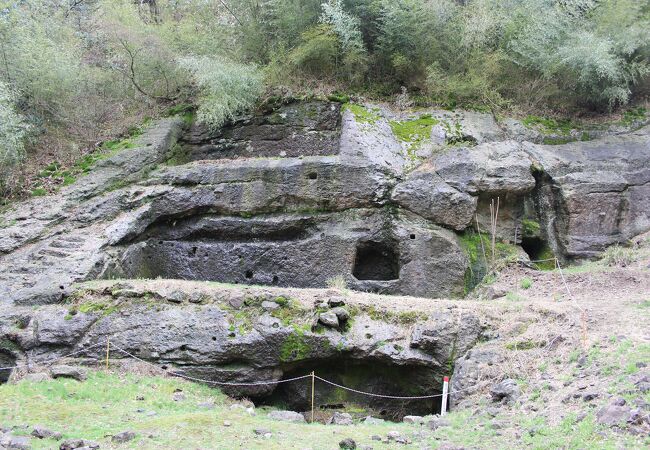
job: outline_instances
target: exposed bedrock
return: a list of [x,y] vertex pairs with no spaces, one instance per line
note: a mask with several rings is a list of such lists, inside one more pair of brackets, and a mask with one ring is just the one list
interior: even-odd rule
[[434,226],[412,214],[395,212],[385,209],[352,209],[340,213],[280,214],[248,218],[203,214],[152,224],[135,242],[115,247],[115,261],[102,276],[110,278],[172,278],[216,281],[247,284],[262,284],[299,287],[325,287],[334,277],[342,277],[354,289],[390,294],[405,293],[422,296],[462,295],[466,258],[457,244],[455,235],[446,229]]
[[103,160],[89,174],[54,195],[17,204],[0,216],[0,301],[7,304],[34,305],[60,302],[75,282],[114,277],[160,277],[299,287],[325,287],[335,278],[355,289],[392,294],[407,294],[431,297],[461,296],[467,288],[465,277],[472,263],[461,245],[469,230],[490,230],[490,207],[498,200],[497,238],[522,246],[531,257],[551,252],[566,260],[596,256],[605,247],[650,229],[650,127],[593,141],[551,146],[522,141],[526,135],[496,130],[493,118],[474,113],[427,112],[442,120],[460,120],[464,142],[475,146],[445,146],[440,126],[432,127],[430,142],[418,150],[393,134],[394,121],[406,118],[377,106],[360,119],[337,103],[313,101],[288,103],[244,117],[215,132],[198,125],[185,128],[180,120],[163,119],[140,137],[135,147]]
[[[227,382],[277,381],[316,370],[319,375],[334,381],[373,392],[400,395],[430,394],[440,389],[440,383],[456,355],[465,353],[482,336],[485,326],[470,310],[442,302],[435,309],[435,313],[400,311],[387,312],[375,306],[369,294],[344,294],[335,290],[304,290],[276,288],[228,287],[203,283],[162,280],[163,281],[97,282],[82,286],[62,305],[15,309],[13,313],[0,312],[0,339],[12,359],[22,363],[28,360],[37,368],[36,362],[103,343],[75,359],[80,363],[104,358],[104,342],[109,337],[113,348],[111,363],[134,362],[119,351],[124,350],[142,359],[182,374],[207,380]],[[303,380],[278,388],[276,384],[225,389],[232,395],[250,397],[260,401],[273,401],[272,396],[294,392],[293,405],[297,408],[304,407],[307,383]],[[317,315],[330,308],[333,303],[349,311],[349,317],[339,329],[318,325]],[[366,397],[336,397],[326,385],[319,382],[318,401],[324,406],[346,403],[368,404]],[[373,401],[369,404],[393,417],[408,411],[401,403]],[[415,410],[431,411],[432,401],[411,404]],[[365,296],[365,303],[357,303],[356,296]],[[6,350],[0,346],[0,356]]]

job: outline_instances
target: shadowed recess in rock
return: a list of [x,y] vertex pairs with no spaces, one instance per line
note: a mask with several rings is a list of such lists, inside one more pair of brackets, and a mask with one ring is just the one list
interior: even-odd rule
[[[376,394],[400,396],[420,396],[441,394],[442,378],[432,368],[409,365],[404,366],[374,362],[363,362],[345,359],[313,361],[297,365],[285,371],[283,380],[313,372],[317,375],[335,383],[355,389]],[[342,409],[358,411],[362,417],[370,415],[388,420],[400,421],[405,415],[426,415],[440,412],[441,402],[440,397],[414,400],[391,399],[368,396],[340,389],[316,379],[315,384],[315,406],[317,410],[331,410]],[[280,384],[270,396],[252,399],[259,404],[272,405],[297,411],[309,411],[311,407],[311,378]]]
[[399,257],[392,244],[371,241],[361,243],[357,246],[353,271],[353,275],[359,280],[393,280],[399,278]]
[[[15,363],[15,358],[10,354],[0,349],[0,368],[14,367]],[[8,381],[11,375],[12,371],[10,370],[0,370],[0,384]]]

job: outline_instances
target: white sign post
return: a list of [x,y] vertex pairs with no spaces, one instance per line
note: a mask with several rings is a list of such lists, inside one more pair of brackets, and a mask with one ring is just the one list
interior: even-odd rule
[[442,416],[446,414],[447,406],[448,391],[449,377],[445,376],[443,380],[443,390],[442,394],[441,411],[440,415]]

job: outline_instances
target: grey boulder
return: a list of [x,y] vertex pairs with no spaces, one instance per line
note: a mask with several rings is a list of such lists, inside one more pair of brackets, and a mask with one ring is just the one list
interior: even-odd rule
[[306,423],[304,416],[302,414],[292,411],[273,411],[268,414],[269,418],[273,420],[289,422],[298,423]]

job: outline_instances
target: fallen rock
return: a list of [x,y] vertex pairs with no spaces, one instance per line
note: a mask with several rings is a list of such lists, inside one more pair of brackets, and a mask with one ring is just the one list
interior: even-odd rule
[[341,307],[336,307],[330,310],[330,312],[334,313],[337,317],[340,322],[343,322],[349,319],[350,315],[350,313],[345,308]]
[[113,443],[117,443],[119,444],[128,442],[136,438],[136,433],[132,431],[124,431],[114,435],[111,439]]
[[599,394],[596,392],[585,392],[582,396],[583,401],[588,402],[589,402],[599,397]]
[[507,295],[507,291],[504,289],[498,288],[494,286],[488,286],[485,290],[485,298],[488,300],[492,300],[504,297]]
[[15,436],[8,433],[0,436],[0,448],[10,450],[27,450],[31,449],[31,446],[29,438],[22,436]]
[[167,300],[173,303],[181,303],[186,299],[186,295],[185,293],[181,291],[177,290],[173,291],[167,295]]
[[174,392],[172,396],[173,401],[177,402],[184,401],[186,397],[185,396],[182,392]]
[[301,423],[306,423],[303,415],[299,413],[292,411],[273,411],[268,414],[269,418],[273,420],[284,421],[288,422]]
[[319,314],[319,322],[324,325],[328,327],[337,328],[339,327],[339,322],[338,317],[335,313],[331,311],[327,311]]
[[405,423],[416,424],[420,424],[424,423],[424,418],[421,416],[416,416],[410,415],[412,416],[404,416],[403,418],[403,422]]
[[437,430],[438,428],[450,426],[450,422],[446,419],[441,417],[435,417],[427,423],[427,427],[432,430]]
[[347,438],[339,442],[339,448],[344,449],[348,449],[348,450],[357,448],[356,443],[353,439],[349,438]]
[[332,417],[328,420],[327,424],[340,425],[351,425],[353,424],[352,417],[350,414],[346,413],[335,412]]
[[511,403],[515,401],[520,397],[521,393],[516,381],[512,379],[506,379],[495,385],[491,388],[490,392],[493,401],[497,402],[501,401],[505,403]]
[[101,446],[96,442],[84,439],[67,439],[60,444],[59,450],[72,450],[84,448],[93,449],[97,449]]
[[257,428],[253,430],[253,432],[254,434],[260,436],[264,436],[268,434],[271,434],[271,431],[265,428]]
[[83,381],[87,379],[87,370],[77,367],[65,365],[57,365],[59,366],[54,366],[49,370],[53,378],[69,378],[74,379],[78,381]]
[[341,297],[332,297],[327,300],[327,304],[331,307],[337,307],[344,306],[345,304],[345,298]]
[[368,417],[364,418],[363,422],[367,424],[374,425],[381,424],[385,423],[385,420],[377,418],[370,416],[366,416]]
[[23,380],[35,383],[48,381],[52,379],[49,374],[42,372],[37,372],[35,373],[30,373],[24,376]]
[[263,301],[261,304],[261,306],[264,310],[271,311],[278,309],[280,306],[280,305],[274,302],[268,301]]
[[624,425],[630,417],[631,409],[628,405],[620,405],[612,403],[601,408],[597,413],[597,423],[609,426]]
[[387,433],[387,437],[389,441],[393,441],[402,436],[401,435],[398,431],[390,431]]
[[62,438],[62,434],[58,432],[53,431],[44,427],[36,425],[31,433],[31,435],[39,439],[50,439],[58,440]]
[[206,401],[208,402],[201,402],[197,404],[197,406],[198,408],[211,410],[215,408],[215,403],[211,401]]
[[457,446],[451,443],[447,442],[444,442],[439,445],[438,450],[464,450],[465,448],[461,446]]

